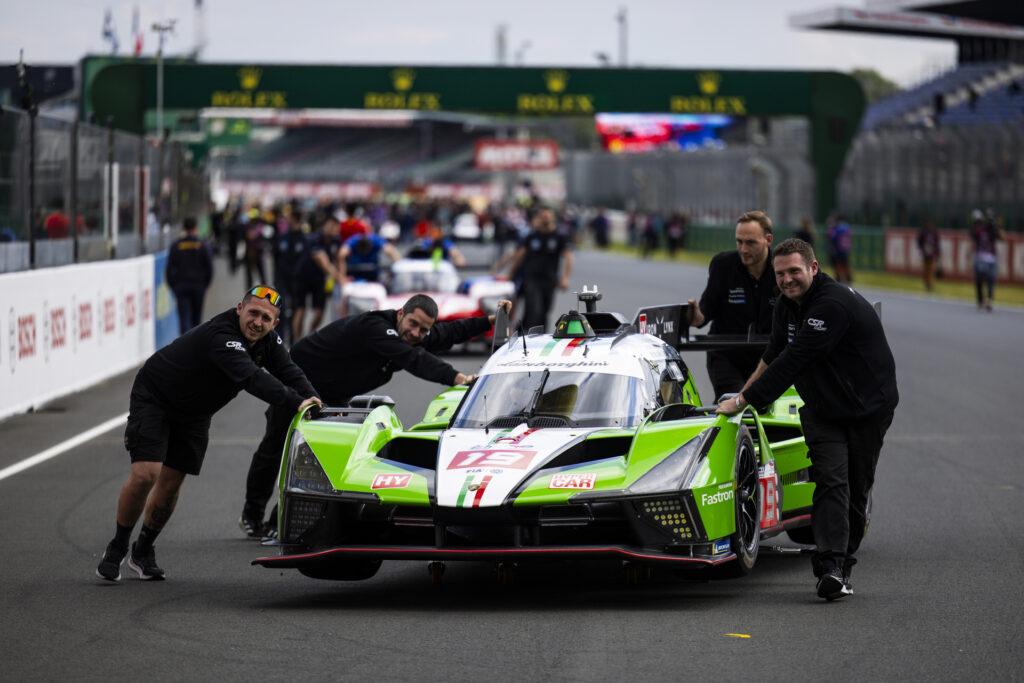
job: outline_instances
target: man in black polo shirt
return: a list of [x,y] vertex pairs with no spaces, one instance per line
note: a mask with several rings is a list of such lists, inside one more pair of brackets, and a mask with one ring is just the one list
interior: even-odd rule
[[526,331],[535,326],[546,327],[556,288],[564,291],[568,289],[574,262],[569,237],[558,231],[553,209],[545,207],[539,210],[534,218],[534,227],[514,253],[509,270],[511,278],[519,271],[521,279],[519,294],[524,300],[524,306],[522,322]]
[[771,339],[758,366],[739,394],[719,404],[718,413],[733,414],[749,405],[767,406],[793,384],[805,402],[800,413],[815,485],[812,501],[812,529],[817,548],[812,560],[818,596],[830,601],[852,594],[850,575],[867,522],[866,509],[883,440],[899,400],[893,356],[874,308],[850,287],[836,282],[820,270],[810,245],[796,238],[783,241],[774,251],[773,268],[782,296],[775,307]]
[[[690,323],[698,328],[711,321],[710,334],[746,334],[752,324],[755,333],[768,334],[771,330],[772,310],[779,295],[771,265],[772,223],[768,216],[760,211],[749,211],[738,218],[735,233],[737,249],[720,252],[710,262],[708,282],[698,304],[694,299],[689,300]],[[708,352],[706,362],[715,397],[738,391],[757,366],[761,354],[759,349],[734,349]]]
[[120,579],[120,567],[129,551],[130,534],[144,510],[145,518],[138,540],[130,546],[129,566],[144,580],[163,580],[165,571],[156,564],[153,543],[172,514],[186,474],[198,475],[206,452],[212,416],[243,389],[292,415],[319,401],[312,386],[290,358],[274,328],[279,322],[281,298],[277,291],[262,285],[251,289],[235,307],[198,326],[153,354],[137,374],[131,392],[129,413],[124,442],[131,458],[131,471],[118,499],[116,536],[111,540],[96,571],[97,577],[115,582]]
[[[468,383],[475,376],[464,374],[434,355],[486,332],[494,323],[495,315],[435,323],[438,313],[437,303],[427,295],[415,294],[399,309],[372,311],[336,320],[297,342],[291,349],[291,357],[312,383],[324,403],[334,406],[344,405],[354,396],[367,393],[388,382],[396,371],[405,370],[422,379],[450,386]],[[246,501],[238,524],[248,537],[259,538],[276,530],[276,519],[272,518],[264,525],[263,516],[277,477],[289,425],[295,413],[271,404],[267,409],[265,435],[253,456],[246,483]],[[504,299],[498,304],[508,312],[512,303]]]

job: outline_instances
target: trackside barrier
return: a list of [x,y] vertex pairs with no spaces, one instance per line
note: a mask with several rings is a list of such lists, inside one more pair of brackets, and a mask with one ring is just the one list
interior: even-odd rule
[[[973,281],[973,245],[967,230],[939,230],[941,250],[940,263],[943,278],[952,280]],[[887,272],[906,274],[922,274],[923,263],[916,239],[918,231],[908,228],[891,228],[886,230],[885,255],[885,268]],[[997,278],[1000,283],[1024,284],[1024,235],[1009,232],[1005,241],[1001,240],[996,243],[998,273]]]
[[13,273],[0,274],[0,419],[32,409],[52,399],[78,391],[135,366],[152,354],[158,342],[163,345],[178,334],[174,300],[165,283],[161,257],[149,255],[131,259],[80,264]]

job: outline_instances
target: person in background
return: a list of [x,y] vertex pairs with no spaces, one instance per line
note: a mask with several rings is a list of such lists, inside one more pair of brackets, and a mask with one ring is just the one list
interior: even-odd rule
[[926,220],[918,232],[916,241],[922,260],[924,286],[927,292],[933,291],[935,282],[938,264],[941,254],[941,244],[938,231],[931,220]]
[[167,282],[175,296],[181,333],[185,333],[200,324],[204,299],[213,277],[213,264],[212,255],[206,243],[199,237],[197,221],[194,217],[186,217],[183,223],[184,235],[172,244],[169,249],[165,274]]
[[804,241],[813,247],[816,241],[816,231],[813,221],[810,216],[804,215],[799,219],[798,226],[794,234],[795,237]]
[[380,254],[386,255],[393,263],[401,259],[401,255],[395,247],[387,240],[380,236],[371,233],[354,235],[342,245],[339,257],[338,273],[339,282],[344,282],[346,277],[375,282],[380,281]]
[[848,284],[852,282],[852,274],[850,264],[850,254],[852,247],[852,229],[839,213],[833,213],[829,219],[827,236],[828,240],[828,251],[833,268],[836,274],[835,281],[843,282]]
[[[118,498],[115,535],[107,546],[95,575],[110,582],[121,579],[120,567],[127,555],[129,566],[144,580],[163,580],[166,572],[156,564],[154,542],[172,514],[186,475],[199,475],[206,452],[212,416],[243,390],[293,415],[320,401],[305,375],[292,361],[279,336],[272,331],[278,325],[281,295],[273,289],[259,284],[248,291],[236,307],[218,315],[154,353],[137,373],[132,388],[124,444],[131,458],[131,470]],[[144,512],[143,525],[136,541],[129,545],[134,526]]]
[[570,239],[565,235],[557,232],[553,209],[542,207],[534,216],[534,229],[525,238],[514,254],[509,269],[510,276],[514,277],[518,270],[522,279],[521,294],[524,301],[523,324],[526,331],[536,326],[546,327],[556,289],[567,290],[574,262]]
[[987,217],[981,210],[975,209],[972,214],[973,223],[969,233],[974,253],[973,263],[977,305],[979,310],[985,310],[991,312],[993,308],[994,289],[998,268],[996,249],[996,242],[1006,238],[1005,233],[996,223],[995,218],[990,212]]
[[[273,245],[274,284],[282,292],[294,292],[296,272],[307,246],[307,235],[303,230],[302,215],[297,206],[293,204],[284,211],[278,222],[278,228]],[[286,345],[290,346],[293,342],[292,326],[293,304],[290,297],[286,297],[282,306],[280,316],[280,334]]]
[[314,332],[322,321],[328,293],[339,280],[339,256],[342,245],[339,235],[339,222],[335,216],[328,214],[324,218],[319,230],[308,237],[306,247],[296,267],[295,276],[293,334],[293,342],[298,342],[305,334],[304,324],[307,301],[311,301],[312,311],[309,329]]

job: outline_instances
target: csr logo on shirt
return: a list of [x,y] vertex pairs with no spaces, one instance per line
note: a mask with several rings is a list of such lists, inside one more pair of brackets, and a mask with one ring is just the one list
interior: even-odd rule
[[244,347],[242,343],[238,341],[229,341],[225,343],[227,347],[240,351],[245,351]]
[[398,332],[394,329],[393,328],[389,328],[386,330],[386,334],[398,337],[399,336]]
[[813,318],[809,318],[805,321],[807,325],[817,331],[821,332],[826,331],[825,321],[818,319]]

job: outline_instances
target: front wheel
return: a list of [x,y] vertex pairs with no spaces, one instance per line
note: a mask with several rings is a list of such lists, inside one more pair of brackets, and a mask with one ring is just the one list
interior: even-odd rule
[[758,463],[752,440],[745,426],[740,433],[737,446],[734,501],[735,507],[735,531],[730,538],[731,548],[737,558],[721,569],[722,578],[734,578],[749,574],[755,565],[759,549],[760,535],[760,527],[761,491],[758,478]]

